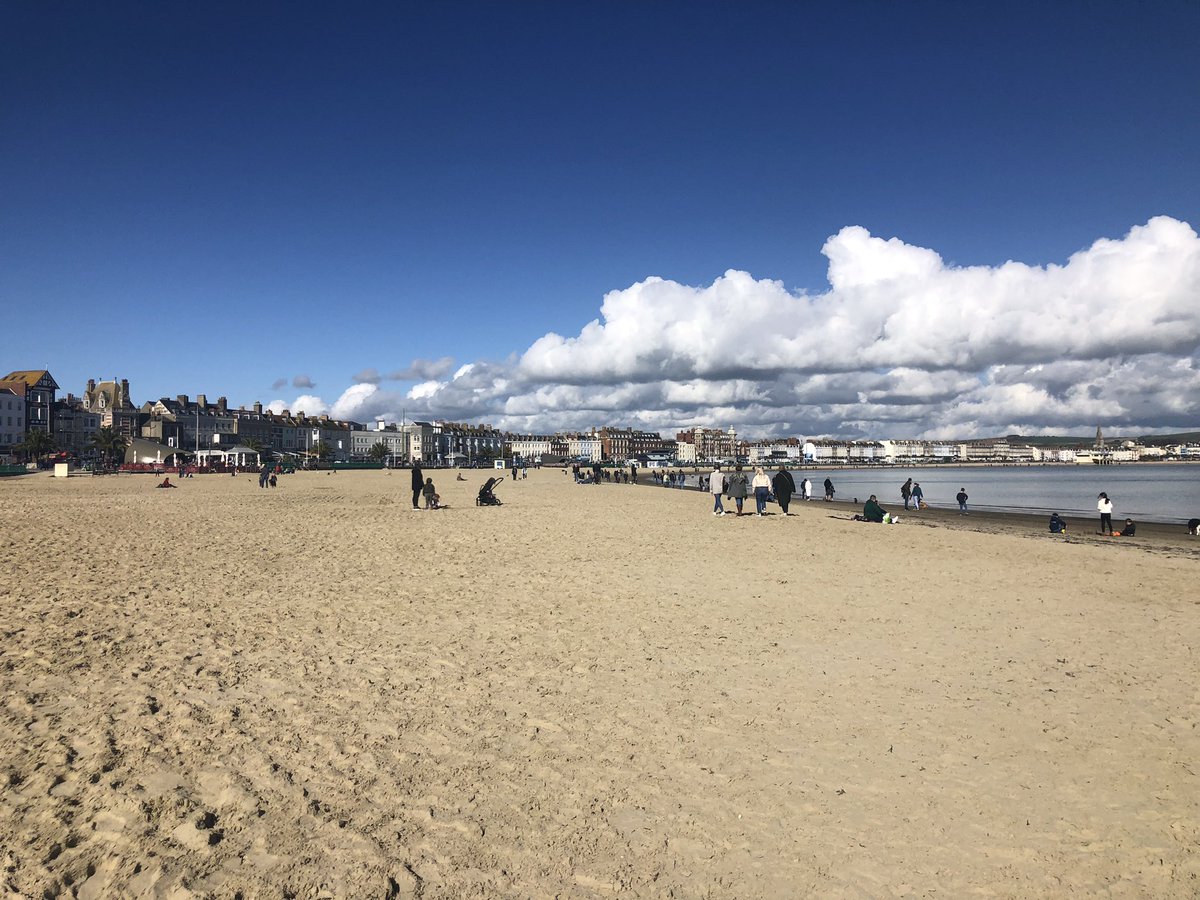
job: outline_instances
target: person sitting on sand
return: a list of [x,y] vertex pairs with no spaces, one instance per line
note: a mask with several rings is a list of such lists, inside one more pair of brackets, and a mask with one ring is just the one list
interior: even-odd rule
[[864,505],[863,510],[863,519],[868,522],[883,523],[886,512],[877,501],[876,495],[872,494]]
[[1049,525],[1049,531],[1054,534],[1066,534],[1067,530],[1067,523],[1061,518],[1057,512],[1053,512],[1050,518]]
[[1131,518],[1126,518],[1123,529],[1119,532],[1113,532],[1113,536],[1131,537],[1136,535],[1136,525]]
[[156,485],[156,488],[175,488],[177,485],[170,483],[169,476],[164,478],[162,482]]
[[456,475],[456,480],[459,481],[464,481],[466,480],[462,473],[458,472]]

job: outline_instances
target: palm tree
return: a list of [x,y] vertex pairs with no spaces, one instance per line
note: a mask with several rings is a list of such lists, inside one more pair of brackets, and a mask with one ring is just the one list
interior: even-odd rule
[[56,446],[52,435],[45,431],[33,430],[28,432],[23,442],[17,446],[30,457],[33,461],[37,462],[55,450]]
[[100,452],[107,463],[112,464],[124,453],[129,441],[127,437],[111,427],[106,426],[98,429],[92,437],[90,442],[93,447]]
[[371,459],[376,462],[381,462],[386,459],[389,454],[389,449],[381,440],[369,448],[368,454]]

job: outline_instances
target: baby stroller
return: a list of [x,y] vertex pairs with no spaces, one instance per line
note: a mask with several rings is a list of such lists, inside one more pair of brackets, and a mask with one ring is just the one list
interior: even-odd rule
[[495,495],[493,489],[502,479],[501,478],[489,477],[477,494],[476,506],[483,506],[502,505],[500,500]]

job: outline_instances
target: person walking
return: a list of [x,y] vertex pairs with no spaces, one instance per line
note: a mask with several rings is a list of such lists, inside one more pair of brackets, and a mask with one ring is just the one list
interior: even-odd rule
[[834,498],[835,492],[833,483],[830,478],[827,477],[824,482],[825,496],[825,502],[831,502]]
[[900,492],[904,505],[904,509],[908,512],[910,500],[912,493],[912,486],[913,482],[910,477],[901,487]]
[[736,515],[740,517],[743,513],[743,505],[748,492],[748,480],[740,465],[735,465],[735,471],[726,478],[726,496],[734,500],[737,511]]
[[959,515],[968,515],[967,506],[968,496],[963,486],[955,497],[959,505]]
[[756,514],[759,518],[765,515],[767,502],[771,489],[771,479],[766,475],[763,467],[759,466],[755,468],[751,485],[753,489],[756,505]]
[[790,499],[795,491],[795,484],[792,475],[786,470],[785,466],[781,464],[772,481],[776,501],[779,505],[784,516],[789,516]]
[[1098,495],[1098,500],[1097,507],[1100,514],[1100,531],[1097,533],[1108,535],[1112,533],[1112,524],[1113,504],[1106,493],[1103,492]]
[[914,510],[919,511],[924,506],[923,493],[919,483],[914,483],[913,486],[911,496]]
[[722,496],[725,485],[725,477],[718,463],[715,467],[709,478],[709,491],[712,493],[714,502],[713,513],[714,516],[724,516],[725,513],[722,502]]
[[420,502],[424,485],[424,477],[419,461],[413,460],[411,483],[412,489],[412,509],[420,509]]

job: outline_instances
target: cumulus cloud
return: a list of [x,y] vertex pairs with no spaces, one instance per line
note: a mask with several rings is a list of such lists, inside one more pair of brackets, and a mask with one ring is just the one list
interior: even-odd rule
[[311,389],[317,387],[308,375],[297,375],[292,378],[292,386],[296,388],[307,389]]
[[295,415],[302,413],[308,416],[317,416],[329,413],[328,405],[319,397],[311,395],[300,395],[290,403],[281,399],[274,400],[266,405],[265,409],[278,414],[287,411]]
[[847,226],[826,241],[829,289],[813,293],[788,291],[782,284],[732,269],[709,285],[691,286],[655,277],[604,295],[598,316],[572,336],[546,334],[516,358],[500,363],[476,361],[451,372],[452,360],[416,361],[401,376],[419,382],[403,394],[350,389],[333,407],[385,415],[482,421],[521,431],[547,431],[609,424],[651,428],[668,434],[691,426],[735,427],[744,435],[836,435],[848,437],[975,436],[1088,428],[1195,428],[1200,422],[1200,242],[1191,225],[1162,216],[1132,229],[1121,239],[1101,239],[1057,265],[949,266],[937,252]]

